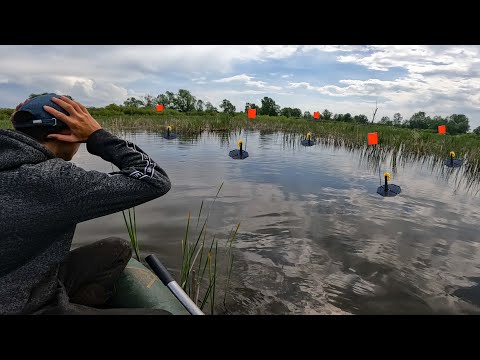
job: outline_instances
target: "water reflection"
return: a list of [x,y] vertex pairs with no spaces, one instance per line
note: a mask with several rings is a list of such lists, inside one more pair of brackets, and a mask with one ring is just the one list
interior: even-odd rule
[[[168,173],[172,181],[172,190],[164,196],[137,208],[138,233],[143,256],[153,251],[176,273],[180,267],[180,242],[184,235],[188,210],[196,214],[203,199],[208,209],[222,181],[224,185],[210,216],[209,237],[214,233],[221,242],[226,240],[233,225],[241,223],[234,249],[235,263],[231,297],[226,302],[230,314],[411,313],[477,313],[480,300],[475,287],[480,277],[477,226],[480,216],[477,198],[465,182],[467,167],[459,169],[444,168],[438,159],[409,157],[399,149],[394,153],[381,148],[349,146],[334,139],[322,139],[313,147],[298,146],[302,135],[242,131],[237,133],[211,133],[165,141],[160,135],[143,132],[124,133],[123,137],[135,142],[152,156]],[[92,241],[105,236],[127,236],[121,214],[115,214],[78,225],[74,244]],[[383,198],[375,193],[380,181],[378,170],[392,172],[392,182],[402,187],[402,193],[394,198]],[[84,168],[110,171],[110,164],[87,154],[83,146],[75,162]],[[228,158],[228,151],[235,147],[239,137],[243,139],[250,154],[249,158],[240,162]]]

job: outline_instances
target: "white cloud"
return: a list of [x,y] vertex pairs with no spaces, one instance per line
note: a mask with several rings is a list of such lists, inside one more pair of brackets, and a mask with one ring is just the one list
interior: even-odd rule
[[212,81],[219,83],[242,82],[247,86],[250,86],[259,88],[265,90],[280,90],[283,88],[279,86],[269,85],[263,81],[257,81],[251,80],[255,78],[254,77],[246,75],[247,74],[240,74],[242,75],[237,75],[225,78],[214,80]]
[[440,72],[447,71],[459,73],[468,71],[473,64],[479,64],[480,49],[477,47],[470,47],[454,46],[450,47],[438,46],[429,46],[382,45],[368,47],[372,52],[368,54],[359,53],[342,56],[338,56],[337,61],[344,63],[353,63],[364,66],[371,70],[386,71],[392,68],[403,68],[412,73],[417,73]]
[[357,45],[306,45],[300,49],[304,52],[316,51],[329,52],[340,52],[361,51],[368,51],[368,49],[363,46]]
[[[122,46],[84,45],[62,46],[10,46],[0,46],[0,107],[12,107],[30,93],[48,91],[54,91],[68,94],[90,106],[102,106],[112,102],[121,104],[128,96],[141,96],[149,93],[154,95],[183,88],[188,89],[200,100],[208,96],[216,103],[227,97],[240,106],[246,102],[258,101],[263,96],[271,97],[283,106],[298,107],[304,111],[314,111],[320,107],[336,112],[365,113],[376,98],[379,102],[379,115],[382,110],[389,116],[398,111],[406,118],[418,110],[436,113],[463,113],[470,117],[472,125],[480,126],[480,90],[480,46],[398,45],[205,45],[156,46],[144,45]],[[322,66],[336,64],[340,67],[324,72]]]

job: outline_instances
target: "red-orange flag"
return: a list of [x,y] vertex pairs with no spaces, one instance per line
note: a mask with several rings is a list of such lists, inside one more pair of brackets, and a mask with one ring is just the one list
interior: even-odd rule
[[378,133],[376,132],[372,133],[368,133],[368,145],[374,145],[378,144]]

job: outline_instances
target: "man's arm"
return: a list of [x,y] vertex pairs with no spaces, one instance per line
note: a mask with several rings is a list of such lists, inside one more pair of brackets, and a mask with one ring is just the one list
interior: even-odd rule
[[51,161],[53,174],[51,184],[52,199],[59,199],[51,203],[58,209],[53,209],[57,214],[56,218],[71,223],[77,223],[123,210],[136,206],[161,196],[170,190],[171,186],[168,176],[149,156],[133,143],[120,139],[102,128],[82,105],[62,96],[61,98],[52,100],[67,110],[70,115],[66,115],[46,105],[45,110],[62,120],[69,126],[70,134],[52,134],[47,137],[61,141],[78,142],[86,142],[88,151],[117,166],[120,171],[109,174],[96,171],[87,171],[78,167],[71,163],[58,160]]
[[97,171],[87,171],[71,163],[55,159],[52,171],[57,174],[51,184],[52,198],[59,200],[56,218],[71,223],[78,223],[110,214],[136,206],[162,196],[170,190],[171,184],[167,174],[145,153],[133,143],[121,139],[102,129],[92,133],[87,142],[87,148],[89,152],[111,162],[118,167],[119,171],[110,174]]

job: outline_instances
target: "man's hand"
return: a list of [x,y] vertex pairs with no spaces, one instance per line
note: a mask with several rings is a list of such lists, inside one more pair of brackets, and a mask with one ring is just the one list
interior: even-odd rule
[[49,106],[44,106],[44,109],[58,119],[65,123],[70,128],[71,134],[67,135],[61,134],[51,134],[47,136],[47,138],[67,142],[82,143],[86,142],[89,136],[94,132],[102,128],[98,122],[90,115],[88,111],[83,105],[64,96],[60,96],[60,98],[52,98],[53,103],[54,102],[65,110],[70,114],[69,116]]

